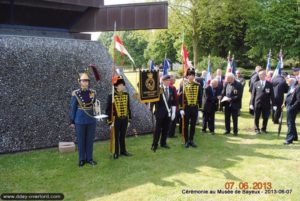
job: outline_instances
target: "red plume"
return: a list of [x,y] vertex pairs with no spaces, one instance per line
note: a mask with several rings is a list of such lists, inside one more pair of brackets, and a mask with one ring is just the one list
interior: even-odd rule
[[92,70],[94,74],[96,81],[99,81],[100,79],[100,75],[95,65],[96,64],[90,64],[89,67],[93,69]]

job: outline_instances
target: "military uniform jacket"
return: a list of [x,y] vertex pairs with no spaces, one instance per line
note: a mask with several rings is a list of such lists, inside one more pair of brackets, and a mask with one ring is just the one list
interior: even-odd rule
[[[191,83],[189,83],[185,84],[185,87],[183,92],[179,97],[179,109],[186,109],[182,107],[185,106],[197,106],[199,110],[202,106],[202,96],[200,87],[201,87],[200,85],[193,82]],[[180,92],[182,92],[182,86],[180,89]],[[184,98],[183,97],[184,95]],[[183,101],[184,100],[184,103]]]
[[162,118],[169,114],[165,104],[163,97],[163,94],[165,94],[165,96],[169,110],[171,111],[172,106],[176,106],[176,97],[172,88],[169,85],[168,89],[169,97],[166,96],[167,92],[165,92],[163,87],[160,88],[160,97],[159,101],[155,103],[155,114],[157,118]]
[[204,102],[203,103],[203,111],[209,113],[217,111],[218,105],[218,100],[217,95],[218,97],[217,90],[218,89],[213,89],[213,87],[209,86],[205,88],[203,98]]
[[285,104],[287,108],[293,110],[298,113],[300,110],[300,87],[298,86],[297,86],[292,93],[288,93],[286,99]]
[[[241,83],[240,83],[235,80],[232,84],[226,83],[223,89],[222,94],[222,99],[225,95],[226,96],[232,99],[231,100],[229,103],[230,108],[239,109],[241,108],[242,90],[243,90]],[[226,106],[227,102],[221,103]]]
[[70,119],[71,124],[89,124],[96,123],[96,119],[94,118],[93,117],[93,105],[96,99],[96,91],[91,89],[85,89],[87,90],[80,89],[78,89],[72,92],[71,106],[72,105],[71,121]]
[[[131,121],[131,112],[129,98],[129,94],[126,92],[119,92],[115,91],[114,93],[114,97],[113,114],[114,118],[128,118],[129,122]],[[107,123],[110,124],[112,123],[112,94],[110,94],[109,96],[108,94],[107,102],[106,113],[108,116]]]
[[273,86],[270,82],[266,81],[264,87],[262,87],[260,79],[259,81],[255,82],[253,86],[250,103],[252,105],[256,108],[257,107],[266,108],[270,108],[272,104],[273,105],[275,104],[274,101],[274,97]]

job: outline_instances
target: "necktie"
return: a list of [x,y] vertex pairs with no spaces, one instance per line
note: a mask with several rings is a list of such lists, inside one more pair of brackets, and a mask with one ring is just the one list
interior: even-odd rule
[[167,101],[169,98],[169,90],[167,86],[165,89],[165,94]]

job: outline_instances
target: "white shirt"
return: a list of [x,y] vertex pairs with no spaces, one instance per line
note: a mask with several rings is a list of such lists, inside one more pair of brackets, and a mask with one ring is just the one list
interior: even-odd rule
[[267,81],[263,80],[265,81],[261,80],[261,84],[263,89],[265,86],[265,82]]

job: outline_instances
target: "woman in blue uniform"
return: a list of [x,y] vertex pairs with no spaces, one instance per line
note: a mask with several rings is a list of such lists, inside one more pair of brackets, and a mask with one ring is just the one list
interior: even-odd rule
[[80,88],[72,92],[72,96],[71,105],[72,103],[71,123],[70,127],[75,128],[77,137],[78,144],[79,160],[79,167],[83,167],[87,163],[93,166],[97,164],[93,159],[93,143],[95,134],[96,124],[96,120],[93,116],[93,104],[96,99],[96,91],[89,88],[90,80],[87,73],[82,73],[79,80]]

